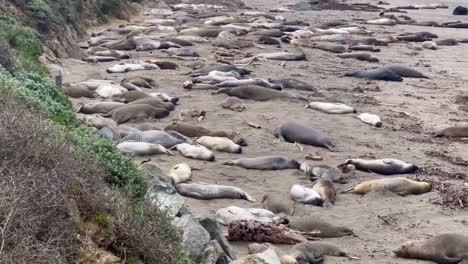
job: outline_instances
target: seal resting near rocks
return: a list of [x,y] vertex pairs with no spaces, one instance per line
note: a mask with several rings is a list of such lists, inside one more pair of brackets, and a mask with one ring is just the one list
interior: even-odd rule
[[126,122],[133,119],[144,118],[163,118],[169,115],[169,111],[165,109],[156,107],[146,104],[135,104],[131,105],[126,105],[116,108],[104,116],[110,117],[114,120],[119,124]]
[[263,196],[262,200],[262,204],[263,208],[277,214],[282,213],[286,215],[292,215],[294,211],[294,202],[287,197],[282,195],[276,194],[267,194]]
[[186,143],[181,143],[183,144],[177,144],[175,147],[180,153],[183,156],[187,158],[201,160],[210,161],[214,161],[215,157],[214,153],[207,148],[201,145],[194,145]]
[[311,232],[315,230],[319,230],[321,232],[316,236],[320,237],[325,238],[339,237],[353,235],[354,233],[352,230],[346,227],[333,225],[325,221],[315,217],[311,217],[310,215],[305,215],[303,216],[293,216],[289,218],[289,227],[292,229],[304,232]]
[[366,172],[372,172],[385,175],[402,174],[412,173],[420,169],[416,165],[399,160],[395,159],[379,159],[375,160],[355,159],[348,159],[343,163],[339,165],[339,167],[350,164],[354,165],[356,169]]
[[228,138],[222,137],[202,136],[196,140],[197,143],[211,149],[222,152],[235,153],[242,153],[242,146],[238,145]]
[[242,158],[230,161],[224,162],[223,165],[232,165],[242,167],[247,169],[266,170],[275,170],[294,169],[298,169],[300,165],[296,160],[289,159],[285,157],[281,156],[261,156],[263,157],[249,158]]
[[234,199],[243,199],[251,202],[255,202],[255,199],[247,193],[236,187],[219,185],[204,183],[201,182],[197,183],[183,183],[176,185],[177,192],[182,195],[185,196],[198,199]]
[[319,193],[323,201],[322,206],[326,208],[331,208],[333,205],[335,201],[336,197],[336,190],[334,186],[333,181],[329,179],[322,179],[322,178],[317,180],[312,189]]
[[257,101],[266,101],[274,99],[288,98],[299,99],[299,97],[289,93],[275,90],[273,89],[256,86],[241,86],[237,87],[231,87],[221,88],[213,94],[218,94],[223,93],[242,99],[249,99]]
[[235,206],[231,206],[219,209],[216,213],[216,218],[218,222],[222,225],[228,225],[232,222],[237,221],[255,221],[263,223],[283,223],[287,222],[287,216],[283,214],[276,214],[268,210],[260,208],[242,208]]
[[305,204],[309,204],[313,205],[320,206],[323,204],[323,200],[320,194],[315,190],[308,188],[302,186],[298,184],[296,184],[291,187],[290,192],[290,196],[292,200]]
[[341,114],[356,113],[356,110],[352,107],[349,106],[342,103],[319,102],[318,102],[309,102],[307,106],[305,107],[317,110],[330,114]]
[[92,91],[85,87],[77,86],[74,86],[70,87],[64,87],[63,90],[66,95],[71,97],[74,98],[78,98],[82,97],[89,98],[96,98],[97,96],[97,94],[93,91]]
[[367,181],[357,185],[345,191],[359,194],[364,194],[368,193],[377,189],[384,189],[402,196],[409,194],[416,194],[414,195],[425,193],[431,191],[431,184],[426,182],[420,182],[412,180],[402,177],[397,177],[393,178],[387,178],[376,180]]
[[416,241],[411,241],[403,243],[398,249],[394,250],[395,256],[406,258],[433,261],[440,264],[454,264],[458,263],[463,264],[467,263],[468,259],[468,236],[459,234],[441,234],[429,239]]
[[190,166],[184,163],[181,163],[176,165],[171,168],[168,174],[168,176],[172,177],[174,181],[174,184],[177,184],[185,182],[191,179],[191,170]]
[[459,127],[449,127],[442,130],[433,134],[436,137],[468,137],[468,126],[461,126]]
[[286,142],[295,143],[295,142],[329,149],[331,151],[335,151],[335,145],[334,141],[331,137],[319,130],[319,129],[294,122],[286,122],[277,128],[273,131],[273,135],[277,138]]
[[323,263],[323,256],[328,256],[345,257],[349,259],[361,259],[351,255],[340,249],[336,246],[328,243],[313,241],[308,241],[297,244],[290,249],[287,255],[281,256],[281,264],[289,264],[312,263]]
[[151,155],[158,154],[167,154],[172,155],[172,153],[164,147],[158,144],[143,142],[125,141],[127,142],[118,143],[117,148],[121,153],[130,155],[135,156]]

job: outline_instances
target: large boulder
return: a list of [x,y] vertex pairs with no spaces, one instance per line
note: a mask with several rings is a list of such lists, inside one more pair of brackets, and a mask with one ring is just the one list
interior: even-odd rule
[[200,219],[200,224],[206,229],[209,234],[211,239],[216,241],[218,242],[227,258],[229,258],[231,261],[236,259],[236,256],[233,249],[228,241],[225,237],[223,233],[223,230],[214,217],[207,217],[201,220]]
[[458,6],[454,9],[453,14],[454,15],[468,15],[468,8],[462,6]]
[[187,250],[191,256],[197,263],[210,240],[210,234],[190,215],[188,214],[181,217],[176,218],[172,221],[174,225],[179,228],[183,231],[183,235],[181,245],[181,247]]
[[207,245],[202,254],[199,261],[199,264],[228,264],[232,262],[232,259],[228,258],[219,244],[216,240],[211,240]]

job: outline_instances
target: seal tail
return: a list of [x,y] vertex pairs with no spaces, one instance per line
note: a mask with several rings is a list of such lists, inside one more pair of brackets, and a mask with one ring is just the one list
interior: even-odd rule
[[241,194],[241,198],[242,198],[248,201],[252,202],[256,202],[256,201],[252,196],[251,197],[248,193],[244,192]]

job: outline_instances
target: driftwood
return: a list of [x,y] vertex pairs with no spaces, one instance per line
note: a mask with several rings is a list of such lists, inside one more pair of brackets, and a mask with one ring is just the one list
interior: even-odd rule
[[228,241],[252,241],[261,243],[266,242],[277,244],[294,244],[311,240],[320,240],[317,236],[321,233],[319,231],[305,232],[296,231],[288,228],[288,227],[277,224],[269,224],[253,221],[247,221],[244,220],[240,221],[234,221],[229,224],[228,229]]

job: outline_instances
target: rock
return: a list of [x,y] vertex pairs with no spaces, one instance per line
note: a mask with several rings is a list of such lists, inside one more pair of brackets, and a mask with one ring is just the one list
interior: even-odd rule
[[223,234],[223,230],[214,217],[206,217],[200,221],[200,223],[210,235],[210,238],[217,241],[226,255],[228,257],[232,260],[236,260],[236,256],[234,251],[230,244]]
[[187,249],[191,256],[197,263],[210,240],[210,234],[190,215],[185,215],[179,218],[175,218],[173,222],[175,226],[181,228],[183,232],[183,236],[181,244],[182,248]]
[[149,200],[153,204],[164,210],[166,210],[170,217],[175,217],[184,205],[184,198],[178,194],[172,182],[172,178],[163,173],[159,167],[155,163],[149,162],[142,165],[143,172],[149,180],[148,185],[148,189],[145,195],[145,199]]
[[454,15],[468,15],[468,8],[462,6],[458,6],[454,9],[453,14]]
[[216,240],[213,240],[209,241],[204,251],[203,252],[199,262],[201,264],[228,264],[232,262],[232,259],[228,258],[219,244]]
[[281,264],[280,261],[280,260],[276,253],[273,249],[270,248],[260,253],[254,255],[263,260],[269,264]]

